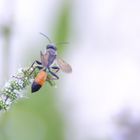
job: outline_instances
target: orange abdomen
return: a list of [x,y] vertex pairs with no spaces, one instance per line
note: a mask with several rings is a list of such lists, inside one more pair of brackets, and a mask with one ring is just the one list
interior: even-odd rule
[[35,80],[34,81],[38,84],[42,86],[46,81],[47,77],[47,73],[46,72],[42,70],[42,71],[39,72],[35,78]]

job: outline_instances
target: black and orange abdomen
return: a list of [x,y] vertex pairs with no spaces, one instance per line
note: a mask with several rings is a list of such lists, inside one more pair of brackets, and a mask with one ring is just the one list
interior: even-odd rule
[[45,71],[41,70],[37,75],[34,80],[32,84],[31,90],[32,88],[32,93],[38,91],[43,85],[46,81],[47,79],[47,73]]

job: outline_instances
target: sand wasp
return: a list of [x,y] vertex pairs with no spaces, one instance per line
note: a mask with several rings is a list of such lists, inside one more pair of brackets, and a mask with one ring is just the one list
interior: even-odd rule
[[[41,53],[43,52],[41,50],[40,53],[41,61],[36,60],[36,61],[35,60],[31,66],[32,68],[36,62],[37,65],[34,69],[37,68],[39,69],[39,72],[35,78],[32,84],[31,88],[32,92],[36,92],[37,91],[43,86],[47,79],[49,73],[50,74],[52,75],[50,80],[55,80],[59,79],[58,75],[56,73],[60,70],[61,70],[66,73],[71,73],[72,71],[72,69],[70,65],[57,55],[57,49],[56,47],[47,36],[42,33],[40,34],[44,36],[49,40],[49,44],[46,47],[45,53]],[[54,71],[55,69],[55,73]]]

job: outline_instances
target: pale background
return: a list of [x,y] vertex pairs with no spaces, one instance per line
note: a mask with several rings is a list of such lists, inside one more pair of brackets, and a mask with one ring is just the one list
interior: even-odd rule
[[[4,34],[0,33],[0,65],[1,87],[8,77],[8,76],[16,72],[17,68],[32,64],[33,59],[39,59],[39,51],[45,48],[47,41],[39,35],[39,32],[43,32],[53,39],[53,34],[52,30],[53,26],[57,25],[56,19],[59,18],[59,12],[64,4],[70,5],[70,20],[69,20],[71,27],[69,31],[69,36],[67,40],[58,40],[61,41],[69,41],[69,44],[65,46],[65,51],[61,55],[72,65],[73,71],[72,75],[61,74],[61,79],[58,83],[58,87],[54,94],[64,125],[65,125],[63,133],[64,133],[63,139],[66,140],[134,140],[140,140],[140,58],[140,1],[136,0],[82,0],[65,1],[59,0],[23,0],[0,0],[0,28],[7,26],[12,29],[9,53],[4,53]],[[9,60],[8,75],[4,74],[4,69],[3,69],[7,55]],[[6,132],[5,135],[10,135],[9,140],[11,140],[12,134]]]

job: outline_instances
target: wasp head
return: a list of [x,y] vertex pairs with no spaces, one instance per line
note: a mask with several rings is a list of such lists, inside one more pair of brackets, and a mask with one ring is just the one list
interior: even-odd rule
[[51,49],[55,51],[57,50],[56,46],[52,44],[48,44],[46,48],[47,49]]

